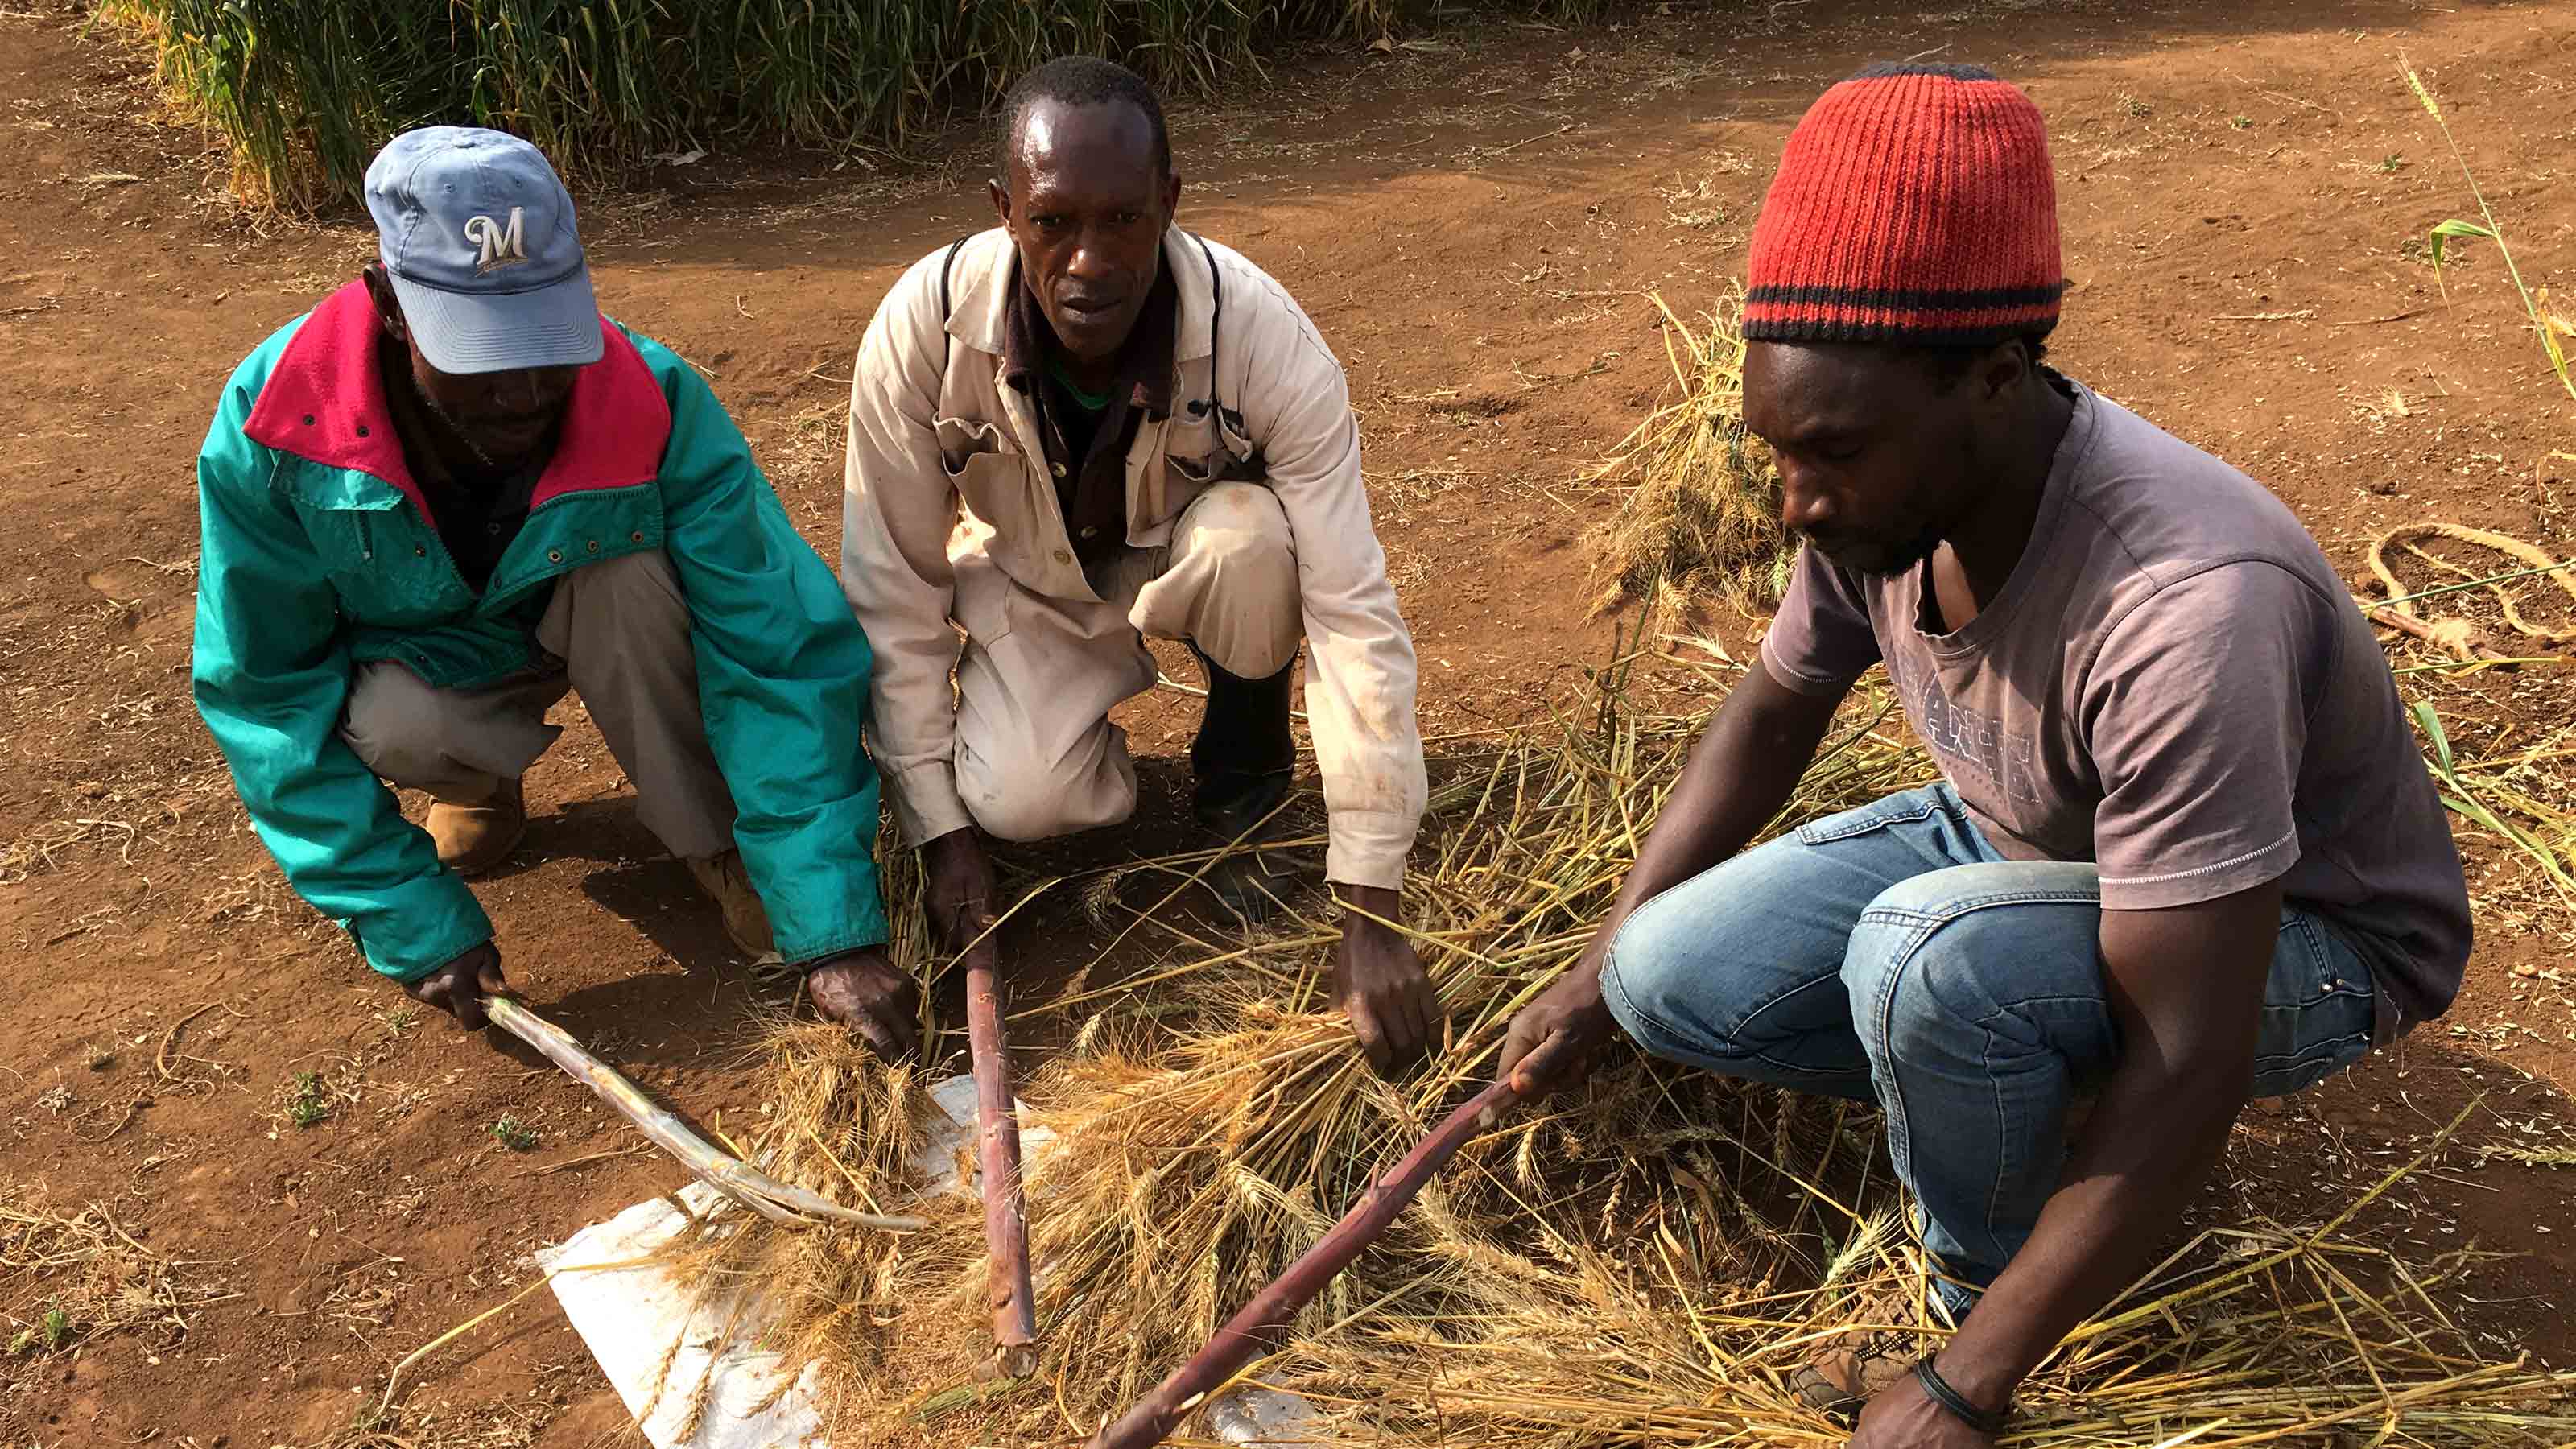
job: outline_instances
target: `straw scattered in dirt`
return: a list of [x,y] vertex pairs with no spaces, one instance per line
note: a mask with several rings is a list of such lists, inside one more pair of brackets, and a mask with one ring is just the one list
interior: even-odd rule
[[55,1204],[44,1186],[15,1183],[0,1188],[0,1343],[9,1359],[30,1358],[62,1351],[104,1334],[136,1330],[164,1346],[185,1336],[192,1311],[234,1296],[151,1248],[106,1209],[94,1204],[75,1210]]

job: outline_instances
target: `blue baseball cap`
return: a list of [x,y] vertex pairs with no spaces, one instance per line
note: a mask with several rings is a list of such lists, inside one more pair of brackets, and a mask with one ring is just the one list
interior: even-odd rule
[[371,163],[365,179],[365,199],[379,230],[380,254],[417,346],[430,364],[443,372],[464,374],[592,364],[603,355],[601,324],[568,193],[543,155],[523,139],[489,129],[437,125],[397,135]]

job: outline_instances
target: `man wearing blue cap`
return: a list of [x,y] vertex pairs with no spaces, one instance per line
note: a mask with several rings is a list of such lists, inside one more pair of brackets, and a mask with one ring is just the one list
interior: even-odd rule
[[[259,833],[300,895],[352,931],[371,966],[474,1028],[504,979],[490,922],[462,881],[506,858],[526,827],[519,776],[560,733],[543,716],[570,689],[577,690],[638,794],[638,815],[714,897],[737,947],[806,965],[817,1006],[891,1054],[913,1045],[913,986],[890,965],[876,868],[878,781],[859,741],[872,655],[831,574],[791,525],[720,403],[676,355],[598,314],[567,192],[533,146],[495,131],[437,126],[398,136],[371,165],[364,189],[380,235],[380,262],[259,347],[230,379],[198,463],[203,542],[194,667],[194,694]],[[379,777],[432,796],[425,829],[407,824]]]

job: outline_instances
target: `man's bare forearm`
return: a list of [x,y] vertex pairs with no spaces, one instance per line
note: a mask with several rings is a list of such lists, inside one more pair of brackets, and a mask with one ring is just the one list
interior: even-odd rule
[[1943,1376],[1981,1406],[1998,1407],[2063,1338],[2136,1278],[2169,1246],[2173,1228],[2218,1161],[2245,1095],[2214,1086],[2205,1072],[2198,1079],[2129,1061],[2109,1080],[2056,1192],[2049,1200],[2030,1238],[1936,1362]]

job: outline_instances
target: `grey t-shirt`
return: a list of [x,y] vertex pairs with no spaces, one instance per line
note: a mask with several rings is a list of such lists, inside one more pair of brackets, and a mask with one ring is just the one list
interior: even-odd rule
[[2106,909],[2152,910],[2215,899],[2279,878],[2287,898],[2337,929],[2372,966],[2379,991],[2382,1040],[2448,1008],[2471,948],[2471,922],[2461,863],[2383,654],[2348,591],[2288,508],[2251,478],[2076,384],[2073,417],[2054,460],[2030,541],[2001,592],[1965,627],[1939,635],[1924,630],[1927,565],[1890,577],[1851,574],[1806,550],[1761,651],[1772,677],[1798,692],[1836,693],[1883,660],[1913,725],[1996,848],[2010,858],[2097,862]]

